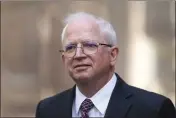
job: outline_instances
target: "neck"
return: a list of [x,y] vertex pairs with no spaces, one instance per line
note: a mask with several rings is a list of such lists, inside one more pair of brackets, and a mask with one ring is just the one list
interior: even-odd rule
[[83,94],[87,97],[89,98],[96,94],[102,87],[103,89],[103,85],[104,87],[112,77],[114,73],[114,71],[107,74],[106,72],[106,75],[105,75],[98,77],[95,78],[85,84],[77,84],[78,87],[82,94]]

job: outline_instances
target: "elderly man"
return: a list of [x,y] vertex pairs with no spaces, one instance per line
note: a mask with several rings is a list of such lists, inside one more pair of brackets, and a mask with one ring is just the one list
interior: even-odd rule
[[81,12],[70,15],[66,18],[66,24],[63,30],[62,35],[62,40],[63,50],[61,50],[62,54],[62,58],[65,65],[67,69],[69,74],[76,84],[74,87],[61,93],[51,97],[43,100],[38,104],[36,114],[36,118],[63,118],[80,117],[84,118],[93,117],[118,118],[176,118],[176,112],[174,106],[171,101],[167,98],[163,96],[137,88],[127,85],[118,74],[115,73],[115,65],[118,54],[118,49],[117,45],[116,34],[113,28],[110,23],[106,21],[101,18],[99,18],[87,13]]

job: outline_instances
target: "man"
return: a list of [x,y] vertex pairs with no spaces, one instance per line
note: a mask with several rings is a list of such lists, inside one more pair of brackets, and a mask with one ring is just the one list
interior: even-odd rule
[[84,118],[93,117],[118,118],[176,118],[176,112],[174,106],[171,101],[167,98],[160,95],[127,85],[118,74],[115,73],[115,67],[116,59],[118,55],[118,49],[117,45],[116,34],[111,24],[104,20],[87,13],[80,12],[70,15],[66,20],[66,25],[62,33],[62,38],[63,50],[61,50],[62,54],[62,58],[65,65],[71,78],[75,81],[76,85],[72,88],[54,96],[43,100],[38,104],[36,114],[36,118],[63,118],[80,117]]

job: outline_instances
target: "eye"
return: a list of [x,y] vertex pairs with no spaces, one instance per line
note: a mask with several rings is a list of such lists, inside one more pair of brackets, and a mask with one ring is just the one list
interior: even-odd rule
[[65,51],[68,52],[74,50],[76,46],[74,45],[69,45],[65,47]]
[[86,42],[82,45],[85,47],[90,48],[94,48],[98,47],[96,43],[92,42]]

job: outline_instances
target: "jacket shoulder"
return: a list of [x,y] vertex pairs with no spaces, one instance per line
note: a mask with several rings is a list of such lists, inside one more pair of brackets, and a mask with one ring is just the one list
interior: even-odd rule
[[128,89],[133,95],[131,102],[134,106],[133,109],[137,109],[135,110],[138,111],[138,114],[150,114],[152,113],[159,117],[164,118],[175,118],[176,114],[176,110],[174,106],[174,105],[170,99],[165,96],[161,95],[157,93],[152,92],[139,88],[132,86],[127,86],[130,88]]
[[162,101],[169,98],[167,98],[167,97],[158,93],[153,92],[148,90],[145,90],[141,88],[139,88],[129,85],[129,89],[131,93],[132,92],[136,98],[143,99],[146,101],[151,101],[149,102],[156,101],[154,102],[159,101],[157,102]]
[[[63,111],[64,113],[64,107],[66,110],[66,103],[70,104],[68,103],[70,100],[70,96],[72,92],[72,89],[69,89],[65,91],[52,96],[44,99],[39,102],[36,109],[36,113],[35,114],[36,118],[48,118],[50,117],[55,118],[57,116],[62,116]],[[57,112],[56,110],[57,108]]]
[[69,95],[72,90],[73,89],[70,89],[66,90],[62,92],[57,94],[50,97],[48,97],[40,101],[40,104],[44,106],[42,107],[48,106],[46,105],[50,105],[56,102],[58,103],[61,102],[62,104],[62,100],[66,100],[64,99],[68,98]]
[[144,108],[145,105],[145,108],[154,109],[152,110],[158,111],[161,109],[166,102],[170,104],[171,105],[169,106],[174,108],[174,106],[171,100],[167,97],[163,95],[153,92],[139,88],[132,86],[128,85],[130,86],[128,86],[130,91],[133,95],[132,100],[132,102],[141,108]]

